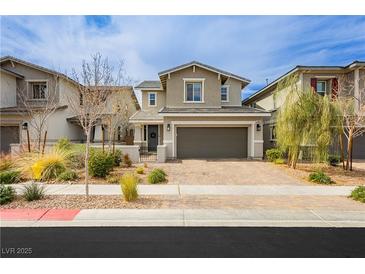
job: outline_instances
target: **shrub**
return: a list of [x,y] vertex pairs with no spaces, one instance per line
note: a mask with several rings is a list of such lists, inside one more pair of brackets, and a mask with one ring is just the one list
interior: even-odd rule
[[71,167],[75,169],[84,168],[85,166],[85,145],[83,144],[73,144],[70,151],[72,151],[71,152],[68,157],[69,162]]
[[63,138],[59,139],[55,146],[57,148],[55,149],[66,150],[71,150],[72,146],[71,142],[66,138]]
[[58,175],[57,180],[60,181],[70,181],[78,179],[78,176],[76,172],[72,170],[66,169],[68,170],[66,170],[60,174]]
[[283,154],[281,150],[277,148],[274,148],[266,150],[265,154],[267,159],[271,162],[273,162],[278,159],[282,158]]
[[112,169],[114,165],[114,159],[112,154],[110,154],[97,150],[96,150],[91,153],[88,164],[90,172],[90,175],[96,177],[100,177],[104,178],[109,174]]
[[310,172],[309,179],[310,181],[321,184],[332,184],[334,183],[330,177],[321,171],[316,171],[311,173]]
[[38,200],[43,198],[45,194],[45,187],[41,185],[34,182],[30,183],[32,184],[26,185],[25,184],[23,191],[22,196],[28,201]]
[[125,173],[122,177],[120,181],[121,189],[125,200],[129,202],[130,201],[136,200],[138,197],[138,177],[131,173]]
[[125,154],[123,157],[123,165],[126,167],[130,167],[132,166],[132,162],[128,154]]
[[115,175],[108,175],[106,178],[107,183],[112,184],[118,184],[120,181],[120,177]]
[[20,182],[20,180],[21,172],[17,170],[8,170],[0,172],[0,183],[3,184],[12,184]]
[[285,164],[285,160],[282,158],[277,158],[279,159],[275,159],[274,162],[275,164],[279,164],[280,165],[281,164]]
[[142,167],[137,167],[136,169],[136,173],[139,174],[144,174],[144,168]]
[[10,202],[13,201],[16,195],[16,193],[13,187],[9,186],[6,186],[2,184],[0,186],[0,204],[2,205]]
[[10,155],[6,155],[2,154],[0,157],[0,171],[5,171],[9,170],[14,167],[14,163]]
[[119,166],[122,161],[122,154],[121,150],[117,150],[119,149],[115,150],[113,154],[112,153],[114,161],[114,166]]
[[360,202],[365,203],[365,186],[359,186],[355,188],[352,192],[350,197],[355,200]]
[[144,168],[148,168],[148,165],[145,161],[144,166]]
[[328,164],[332,165],[330,166],[335,166],[340,163],[340,156],[336,155],[329,155],[327,159]]
[[148,182],[152,184],[155,184],[166,181],[166,173],[161,169],[156,168],[151,171],[148,176]]

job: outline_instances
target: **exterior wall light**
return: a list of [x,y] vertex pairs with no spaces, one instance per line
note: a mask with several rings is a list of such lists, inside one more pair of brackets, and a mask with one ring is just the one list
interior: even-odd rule
[[28,123],[26,122],[25,121],[22,125],[22,129],[24,130],[28,130]]
[[260,123],[257,123],[256,125],[256,129],[257,131],[261,131],[261,127]]
[[167,131],[170,131],[170,124],[167,124]]

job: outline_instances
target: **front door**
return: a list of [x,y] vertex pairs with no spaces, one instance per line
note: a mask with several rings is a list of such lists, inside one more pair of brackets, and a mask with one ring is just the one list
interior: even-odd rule
[[157,151],[158,139],[158,125],[148,125],[148,151]]

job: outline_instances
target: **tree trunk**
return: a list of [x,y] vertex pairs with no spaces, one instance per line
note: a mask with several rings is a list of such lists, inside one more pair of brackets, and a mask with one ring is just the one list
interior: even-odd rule
[[30,153],[31,152],[30,141],[29,129],[27,127],[26,133],[27,131],[27,140],[28,152]]
[[352,147],[353,137],[353,133],[352,129],[350,129],[349,134],[347,148],[347,153],[346,166],[346,170],[350,170],[350,162],[352,155],[351,156],[352,152]]
[[41,130],[38,135],[38,139],[37,143],[38,153],[42,152],[41,151],[41,141],[42,137]]
[[340,159],[342,163],[343,169],[345,169],[345,163],[344,148],[343,139],[342,132],[340,132],[339,136],[340,152],[341,154]]
[[354,170],[352,168],[353,152],[353,137],[351,137],[350,148],[350,168],[349,166],[350,171]]
[[104,128],[105,127],[101,126],[102,138],[102,151],[104,154],[104,141],[105,143],[104,136]]
[[42,151],[42,155],[44,155],[45,148],[46,144],[47,134],[47,129],[45,132],[43,143]]
[[113,134],[113,138],[112,149],[113,155],[115,152],[115,131]]
[[89,157],[89,153],[90,139],[91,129],[88,129],[86,136],[87,138],[86,142],[85,155],[85,184],[86,198],[88,201],[89,195],[89,172],[88,165]]

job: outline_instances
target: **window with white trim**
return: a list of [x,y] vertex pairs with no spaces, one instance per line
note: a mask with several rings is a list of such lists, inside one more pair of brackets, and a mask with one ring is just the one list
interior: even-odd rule
[[186,82],[185,85],[186,94],[185,95],[185,101],[188,102],[202,102],[202,82]]
[[229,86],[225,85],[224,85],[222,86],[221,87],[221,101],[224,102],[229,102]]
[[31,85],[32,95],[32,99],[46,99],[47,86],[47,82],[32,82]]
[[317,93],[323,96],[326,94],[326,81],[317,81],[316,88]]
[[157,94],[155,92],[151,92],[149,93],[148,94],[148,106],[156,106],[156,102]]

